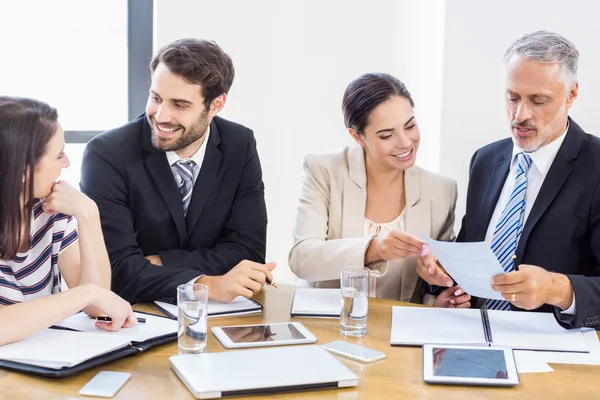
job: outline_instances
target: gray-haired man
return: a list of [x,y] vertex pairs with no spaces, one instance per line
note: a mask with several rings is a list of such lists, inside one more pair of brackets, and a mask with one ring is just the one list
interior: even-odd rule
[[[490,144],[476,151],[471,161],[466,214],[457,240],[465,242],[484,241],[489,243],[507,274],[494,277],[492,288],[501,293],[506,301],[480,299],[474,304],[491,309],[552,311],[564,327],[600,326],[600,140],[584,132],[567,114],[578,94],[577,71],[579,53],[573,44],[560,35],[543,30],[523,36],[511,45],[505,54],[506,108],[512,134],[510,138]],[[451,279],[433,262],[433,254],[418,261],[418,273],[426,282],[445,287]]]

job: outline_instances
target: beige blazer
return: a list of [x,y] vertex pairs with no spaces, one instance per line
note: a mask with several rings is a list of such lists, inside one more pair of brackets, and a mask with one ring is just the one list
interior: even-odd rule
[[[361,146],[353,145],[337,151],[319,154],[309,154],[305,155],[303,182],[293,234],[294,244],[289,254],[289,266],[298,277],[313,283],[316,287],[338,287],[341,267],[364,265],[364,256],[372,237],[363,237],[363,230],[367,194],[364,152]],[[435,239],[449,241],[454,239],[453,227],[455,219],[454,213],[457,196],[457,182],[415,166],[405,171],[405,231],[415,234],[418,230]],[[378,270],[381,276],[377,279],[377,297],[423,303],[422,281],[416,272],[417,256],[398,261],[403,268],[383,262],[375,263],[368,267]],[[429,298],[424,303],[431,303],[433,299]]]

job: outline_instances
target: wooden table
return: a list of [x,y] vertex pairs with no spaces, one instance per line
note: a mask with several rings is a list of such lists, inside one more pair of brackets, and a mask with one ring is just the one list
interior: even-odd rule
[[[360,379],[358,387],[336,390],[324,390],[301,393],[278,394],[276,398],[289,399],[337,399],[341,400],[366,399],[461,399],[563,399],[568,398],[590,399],[599,397],[595,380],[600,377],[600,366],[568,365],[552,365],[556,372],[521,375],[521,384],[513,389],[441,386],[428,385],[422,381],[421,348],[393,347],[389,346],[391,317],[391,306],[403,303],[381,299],[369,299],[368,334],[363,338],[352,338],[347,340],[387,353],[387,358],[372,364],[364,364],[340,358]],[[0,370],[0,399],[68,399],[79,398],[78,390],[100,370],[128,371],[133,377],[117,395],[115,399],[192,399],[191,394],[170,368],[168,358],[177,353],[177,343],[173,342],[148,351],[142,354],[106,364],[73,377],[54,380]],[[294,287],[282,285],[278,288],[267,287],[256,299],[265,306],[262,315],[209,319],[209,326],[288,321]],[[332,319],[304,319],[297,319],[316,335],[320,344],[344,338],[339,332],[339,321]],[[220,343],[213,335],[208,335],[208,352],[228,351]],[[160,313],[150,305],[137,305],[136,310]],[[253,396],[252,399],[262,399],[268,396]]]

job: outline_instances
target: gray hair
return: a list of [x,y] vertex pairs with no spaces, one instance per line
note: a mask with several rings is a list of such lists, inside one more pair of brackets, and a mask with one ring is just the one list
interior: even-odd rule
[[541,30],[523,36],[513,43],[507,50],[504,56],[504,63],[508,62],[513,56],[518,55],[524,59],[539,63],[559,64],[562,72],[562,81],[565,86],[566,93],[570,90],[577,81],[577,76],[579,53],[575,45],[561,35],[552,32]]

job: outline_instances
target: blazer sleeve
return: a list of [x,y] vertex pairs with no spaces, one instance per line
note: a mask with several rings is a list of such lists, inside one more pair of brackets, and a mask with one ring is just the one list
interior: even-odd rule
[[452,185],[451,203],[448,212],[446,220],[441,229],[437,240],[442,241],[454,241],[456,238],[454,229],[455,219],[455,212],[458,192],[457,187],[457,183],[455,180]]
[[267,214],[262,177],[262,170],[256,146],[256,142],[253,137],[246,150],[245,163],[238,188],[225,225],[216,244],[213,248],[198,248],[192,251],[179,249],[160,251],[159,255],[164,266],[168,268],[181,266],[187,269],[192,269],[208,275],[222,275],[228,272],[242,260],[248,260],[260,263],[265,263],[267,227]]
[[572,275],[567,275],[573,287],[575,295],[575,315],[562,314],[559,308],[553,307],[554,314],[559,324],[566,328],[593,327],[600,330],[600,186],[598,186],[595,191],[592,201],[592,208],[590,212],[590,240],[592,253],[596,262],[594,276]]
[[363,266],[365,254],[372,237],[343,238],[333,239],[328,239],[329,207],[340,207],[340,204],[331,204],[330,184],[312,155],[308,153],[305,157],[303,165],[304,172],[301,191],[295,225],[293,229],[294,244],[289,254],[289,267],[299,278],[314,282],[328,280],[340,279],[341,268],[345,266]]
[[104,137],[97,137],[88,143],[82,159],[81,190],[96,202],[100,213],[102,229],[112,268],[112,290],[131,303],[149,301],[164,297],[174,298],[176,294],[176,287],[193,279],[199,275],[198,271],[175,268],[167,268],[155,266],[145,259],[142,251],[138,245],[132,214],[128,207],[128,191],[127,178],[122,159],[117,151]]

